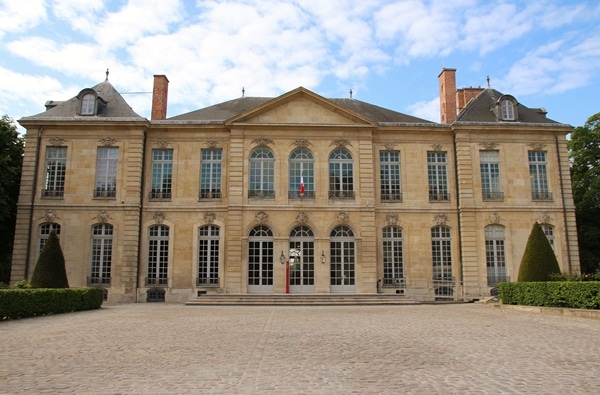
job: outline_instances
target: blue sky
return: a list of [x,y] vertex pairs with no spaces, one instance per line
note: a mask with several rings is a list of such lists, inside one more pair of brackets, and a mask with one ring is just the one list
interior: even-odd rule
[[348,97],[351,88],[354,98],[439,123],[438,76],[443,67],[457,69],[457,87],[485,86],[487,75],[493,88],[516,97],[525,106],[546,108],[550,119],[575,126],[583,125],[588,117],[600,111],[600,3],[596,0],[291,0],[140,0],[118,1],[58,0],[0,0],[0,112],[15,119],[43,112],[46,100],[67,100],[83,89],[104,81],[106,68],[110,70],[109,80],[140,116],[149,117],[151,102],[151,92],[153,74],[165,74],[170,79],[168,117],[239,97],[244,86],[246,96],[276,96],[301,86],[325,97]]

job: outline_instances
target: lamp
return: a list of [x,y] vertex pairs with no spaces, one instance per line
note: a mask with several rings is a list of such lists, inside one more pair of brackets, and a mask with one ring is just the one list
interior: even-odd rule
[[326,261],[326,257],[324,253],[324,250],[322,250],[322,253],[320,259],[321,257],[321,262],[323,265]]
[[281,264],[285,264],[286,260],[286,258],[284,254],[283,255],[283,251],[281,251],[280,260]]

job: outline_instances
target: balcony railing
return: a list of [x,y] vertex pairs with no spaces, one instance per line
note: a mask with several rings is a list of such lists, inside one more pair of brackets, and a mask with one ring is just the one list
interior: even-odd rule
[[334,191],[330,190],[329,193],[329,199],[350,200],[356,199],[355,198],[355,192],[353,191]]
[[450,201],[450,195],[448,192],[438,193],[430,191],[429,194],[429,201],[432,202],[446,202]]
[[288,191],[288,199],[315,199],[316,194],[315,191],[306,191],[302,194],[301,195],[299,191]]
[[551,201],[553,200],[551,192],[532,192],[532,200],[537,201]]
[[382,283],[383,287],[404,288],[406,287],[406,279],[402,277],[397,277],[399,278],[383,278],[383,282]]
[[98,188],[94,189],[94,198],[115,198],[116,196],[116,188]]
[[111,277],[87,277],[87,285],[90,286],[110,286],[111,284]]
[[381,199],[382,201],[391,202],[401,202],[403,201],[403,197],[402,193],[391,193],[381,192]]
[[502,192],[482,192],[482,199],[485,201],[504,201],[504,193]]
[[171,191],[167,191],[165,190],[161,191],[157,190],[153,190],[149,192],[149,199],[152,200],[170,200],[171,198]]
[[274,199],[275,197],[275,191],[273,190],[249,190],[248,192],[248,196],[249,198],[262,199]]
[[49,198],[62,198],[64,194],[64,190],[55,188],[53,189],[42,189],[41,191],[42,197]]
[[219,277],[215,277],[211,278],[196,278],[196,286],[202,286],[215,287],[219,285],[220,281]]
[[495,287],[499,285],[499,283],[504,282],[509,282],[509,277],[505,275],[488,275],[487,280],[487,285],[490,286]]
[[168,285],[168,278],[163,277],[159,278],[153,277],[149,277],[145,278],[145,285],[148,286],[164,286]]
[[199,200],[221,199],[221,192],[222,191],[214,189],[216,190],[201,190],[199,193]]

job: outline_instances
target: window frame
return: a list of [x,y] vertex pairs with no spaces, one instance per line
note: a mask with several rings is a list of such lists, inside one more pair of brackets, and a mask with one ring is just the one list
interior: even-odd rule
[[427,170],[428,176],[429,198],[429,202],[449,202],[450,200],[448,172],[448,163],[447,152],[435,151],[427,151]]
[[66,180],[67,154],[67,147],[63,146],[49,146],[46,148],[45,169],[46,169],[44,187],[42,190],[42,198],[56,198],[60,199],[64,197],[64,192]]
[[218,148],[213,148],[209,149],[201,149],[200,181],[199,200],[220,199],[222,196],[222,170],[223,150]]
[[250,153],[249,162],[248,183],[249,181],[248,196],[250,198],[269,199],[275,199],[275,157],[273,152],[270,148],[261,146],[256,148]]
[[499,282],[505,282],[509,280],[507,273],[506,254],[506,246],[505,227],[501,225],[494,224],[485,226],[484,231],[486,262],[487,284],[489,286],[497,286]]
[[110,224],[94,224],[91,229],[91,246],[90,269],[88,280],[87,282],[88,286],[111,286],[112,257],[113,253],[113,243],[114,227]]
[[152,170],[151,175],[151,189],[148,197],[152,200],[172,200],[173,179],[174,149],[152,149],[152,162],[151,166]]
[[146,265],[147,276],[145,282],[146,286],[168,286],[168,276],[170,253],[170,227],[162,224],[149,226],[148,231],[147,267]]
[[532,197],[532,201],[552,201],[552,194],[549,189],[548,167],[547,156],[547,152],[539,150],[530,150],[528,153],[528,158],[530,182]]
[[504,195],[501,191],[499,150],[481,150],[479,155],[480,159],[480,174],[481,182],[482,200],[487,201],[504,201]]
[[403,202],[401,172],[401,156],[400,151],[385,150],[379,152],[380,160],[380,197],[381,201],[392,202]]
[[329,199],[355,199],[354,184],[353,158],[350,151],[344,148],[336,148],[330,153],[328,161],[329,177]]
[[117,178],[119,155],[119,147],[98,147],[97,151],[96,172],[94,195],[94,198],[102,198],[115,199],[116,197],[117,185]]
[[[288,199],[297,199],[302,198],[311,199],[315,199],[315,194],[314,157],[310,149],[303,147],[302,148],[298,148],[291,152],[289,158],[289,182]],[[304,185],[304,189],[301,194],[300,187],[302,181]]]

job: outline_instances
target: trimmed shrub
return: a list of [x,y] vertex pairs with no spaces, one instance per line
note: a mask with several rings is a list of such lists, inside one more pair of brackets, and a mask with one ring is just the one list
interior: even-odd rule
[[66,273],[64,256],[61,249],[59,241],[54,230],[50,232],[48,239],[44,245],[37,262],[30,282],[31,288],[69,288],[68,280]]
[[529,236],[525,250],[520,265],[517,282],[524,282],[550,281],[552,274],[560,273],[560,268],[557,259],[549,242],[540,225],[536,221]]
[[537,282],[503,283],[499,283],[499,294],[500,298],[504,304],[532,306],[559,307],[589,309],[600,309],[600,282],[593,281],[577,282],[573,281],[567,282],[561,282],[553,281],[551,282]]

